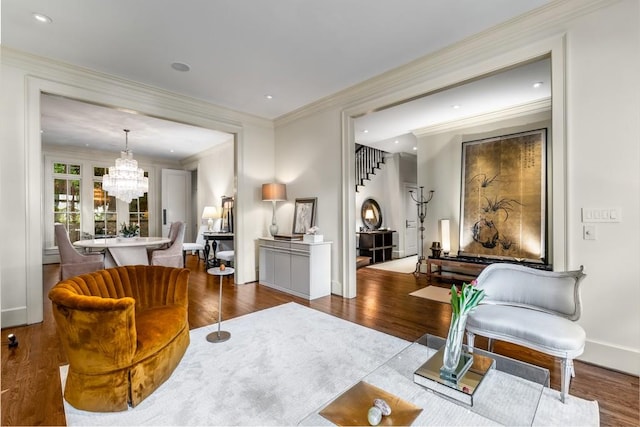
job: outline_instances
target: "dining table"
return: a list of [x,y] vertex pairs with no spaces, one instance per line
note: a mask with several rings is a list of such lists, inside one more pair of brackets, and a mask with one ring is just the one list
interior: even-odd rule
[[73,242],[74,246],[82,248],[87,252],[104,251],[105,257],[105,268],[126,265],[149,265],[148,249],[158,248],[172,241],[167,237],[115,237],[113,238],[87,239]]

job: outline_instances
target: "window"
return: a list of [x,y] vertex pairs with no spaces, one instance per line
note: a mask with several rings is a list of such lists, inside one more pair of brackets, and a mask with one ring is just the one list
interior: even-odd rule
[[140,228],[140,236],[147,237],[149,236],[149,219],[148,204],[147,200],[149,195],[146,192],[145,195],[136,199],[132,200],[129,206],[129,224],[138,224]]
[[54,222],[64,224],[69,234],[69,237],[72,242],[81,239],[81,185],[81,166],[76,164],[58,163],[53,163],[53,204]]
[[[127,221],[118,217],[117,202],[115,197],[108,195],[102,188],[102,178],[107,171],[106,167],[93,167],[94,183],[93,193],[94,205],[94,229],[96,238],[111,237],[117,236],[119,232],[121,223]],[[128,207],[128,224],[137,223],[140,228],[140,236],[149,237],[148,193],[142,197],[132,200]],[[121,211],[122,218],[127,218],[125,211]]]

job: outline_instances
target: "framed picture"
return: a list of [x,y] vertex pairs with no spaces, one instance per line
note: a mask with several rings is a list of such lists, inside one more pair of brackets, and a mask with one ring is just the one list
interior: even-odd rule
[[233,197],[222,196],[222,207],[221,220],[222,218],[221,227],[221,232],[234,232],[234,201]]
[[509,259],[546,263],[546,128],[462,143],[462,162],[460,236],[460,255],[467,256]]
[[315,225],[316,206],[317,198],[297,198],[295,201],[295,206],[293,222],[293,234],[305,234],[309,228],[314,227]]

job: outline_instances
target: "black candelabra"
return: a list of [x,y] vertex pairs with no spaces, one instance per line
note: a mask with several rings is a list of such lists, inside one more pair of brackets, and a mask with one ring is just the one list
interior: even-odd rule
[[430,190],[428,197],[426,200],[423,194],[423,186],[420,186],[420,192],[418,197],[416,198],[413,189],[410,193],[412,198],[415,203],[416,201],[418,218],[420,222],[420,239],[419,254],[414,275],[418,275],[420,272],[420,265],[424,262],[425,258],[423,253],[424,251],[424,222],[426,217],[427,209],[427,204],[433,199],[434,190]]

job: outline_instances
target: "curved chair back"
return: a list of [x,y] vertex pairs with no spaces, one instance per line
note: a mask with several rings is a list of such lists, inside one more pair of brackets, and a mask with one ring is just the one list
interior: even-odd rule
[[582,270],[559,272],[546,271],[508,263],[494,263],[483,270],[477,278],[478,287],[485,290],[485,297],[480,304],[493,304],[519,306],[561,316],[574,321],[579,319],[581,315],[581,302],[579,284],[585,276]]
[[150,263],[152,265],[161,265],[171,267],[184,267],[183,254],[183,245],[185,229],[185,222],[177,221],[172,223],[170,228],[169,237],[172,241],[168,248],[155,250],[151,252]]
[[73,246],[70,240],[66,229],[64,225],[58,223],[53,226],[60,257],[60,280],[64,280],[70,277],[103,269],[104,267],[104,254],[95,254],[85,255],[78,252]]

